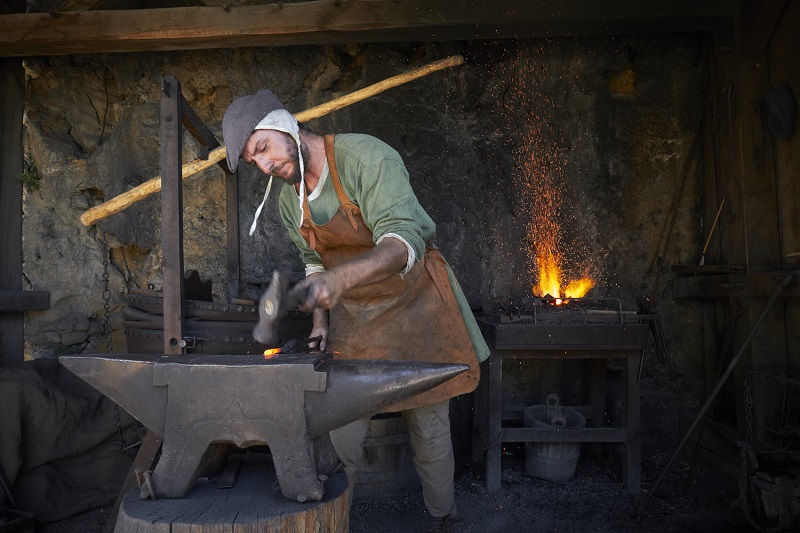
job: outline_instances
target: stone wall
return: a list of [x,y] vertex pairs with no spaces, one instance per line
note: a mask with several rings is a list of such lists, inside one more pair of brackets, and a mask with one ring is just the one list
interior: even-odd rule
[[[189,104],[220,139],[222,113],[234,98],[270,87],[294,113],[436,59],[461,52],[468,60],[464,66],[436,73],[309,123],[314,131],[372,133],[397,149],[406,161],[417,196],[437,224],[436,242],[452,265],[474,309],[489,309],[495,298],[530,295],[533,265],[525,244],[544,227],[531,209],[541,197],[536,175],[525,174],[526,161],[534,159],[533,173],[543,173],[559,197],[556,213],[569,274],[590,274],[597,282],[589,296],[621,298],[627,310],[635,309],[638,296],[656,294],[671,354],[688,388],[698,390],[702,367],[699,309],[672,301],[670,265],[697,262],[702,244],[700,165],[693,166],[678,206],[677,218],[657,288],[655,283],[670,213],[680,186],[681,168],[699,125],[702,106],[702,38],[693,34],[422,44],[414,43],[271,48],[33,58],[27,60],[26,144],[41,177],[38,189],[28,188],[24,200],[24,271],[29,287],[51,291],[51,309],[26,313],[26,356],[33,358],[65,353],[106,352],[103,324],[107,315],[114,333],[114,351],[125,351],[120,324],[126,293],[135,287],[160,286],[160,203],[158,194],[87,229],[78,220],[83,211],[159,174],[159,85],[164,74],[176,75]],[[226,299],[224,175],[216,166],[184,183],[185,266],[212,280],[215,298]],[[240,174],[241,297],[257,299],[270,272],[278,266],[303,271],[276,214],[278,193],[274,190],[253,238],[246,235],[267,180],[250,168]],[[509,401],[540,404],[546,392],[541,371],[511,373]],[[665,370],[650,354],[644,378],[665,387]],[[108,308],[104,312],[103,261],[110,248]],[[184,160],[195,158],[198,146],[187,132],[184,142]],[[561,373],[560,382],[580,380],[580,375]]]

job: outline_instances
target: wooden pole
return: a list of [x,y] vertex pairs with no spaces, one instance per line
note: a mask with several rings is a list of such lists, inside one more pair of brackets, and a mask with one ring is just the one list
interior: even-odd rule
[[[295,118],[300,122],[305,122],[325,115],[380,93],[388,89],[401,85],[439,70],[464,63],[464,56],[456,55],[435,62],[387,79],[326,103],[295,114]],[[98,221],[127,208],[131,205],[161,190],[161,176],[157,176],[103,203],[89,209],[80,216],[81,222],[86,226],[90,226]],[[208,158],[204,160],[196,159],[183,165],[181,170],[183,180],[222,161],[226,156],[225,146],[220,146],[209,153]]]

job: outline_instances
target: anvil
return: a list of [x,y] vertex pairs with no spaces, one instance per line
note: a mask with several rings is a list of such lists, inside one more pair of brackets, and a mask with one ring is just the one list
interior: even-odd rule
[[288,354],[266,359],[260,355],[106,355],[63,356],[58,359],[67,368],[124,408],[150,430],[163,437],[162,454],[152,476],[156,497],[181,498],[195,485],[208,445],[218,443],[231,443],[240,447],[268,445],[272,454],[277,478],[283,495],[294,501],[321,500],[323,489],[314,466],[312,439],[358,419],[374,415],[386,407],[434,387],[467,370],[467,365],[392,361],[337,360],[330,354]]

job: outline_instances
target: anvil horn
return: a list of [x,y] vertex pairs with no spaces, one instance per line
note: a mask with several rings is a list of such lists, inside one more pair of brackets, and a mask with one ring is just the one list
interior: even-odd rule
[[309,433],[313,438],[358,419],[370,416],[394,404],[428,390],[468,370],[468,366],[459,364],[425,363],[397,361],[378,361],[345,360],[332,362],[328,371],[328,383],[324,393],[306,392],[305,401]]

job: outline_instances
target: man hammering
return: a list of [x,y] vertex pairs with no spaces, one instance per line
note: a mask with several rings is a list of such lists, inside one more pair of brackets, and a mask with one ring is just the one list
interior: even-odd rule
[[[295,292],[306,294],[299,307],[314,314],[311,337],[321,336],[319,349],[337,352],[336,358],[401,360],[469,364],[470,371],[389,409],[401,412],[408,428],[415,466],[420,477],[429,518],[425,531],[452,531],[452,522],[457,516],[454,495],[454,457],[449,424],[449,398],[475,390],[479,376],[478,362],[486,359],[490,353],[454,275],[438,251],[429,240],[436,226],[415,197],[403,161],[395,150],[372,136],[357,134],[320,136],[301,126],[269,89],[235,100],[227,109],[222,124],[229,168],[234,172],[240,158],[271,176],[285,181],[279,200],[281,218],[305,265],[307,278],[296,285]],[[331,432],[330,437],[353,485],[370,419],[365,418]],[[269,185],[251,228],[252,232],[269,193]]]

